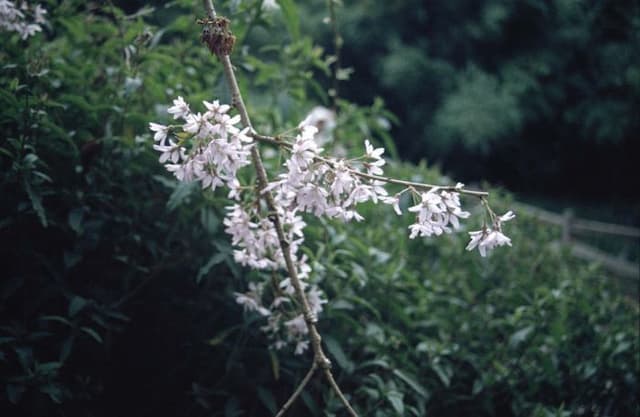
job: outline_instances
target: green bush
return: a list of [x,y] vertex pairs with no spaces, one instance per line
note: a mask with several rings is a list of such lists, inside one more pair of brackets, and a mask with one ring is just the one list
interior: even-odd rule
[[[259,317],[243,312],[230,295],[243,289],[257,274],[234,265],[230,245],[221,225],[226,199],[223,193],[202,193],[195,187],[177,183],[159,166],[146,125],[165,114],[163,105],[179,94],[192,101],[228,96],[219,65],[199,43],[191,1],[173,2],[148,13],[126,14],[116,6],[66,1],[49,3],[49,26],[43,34],[25,41],[5,32],[0,52],[0,119],[3,129],[0,150],[1,187],[0,224],[2,275],[0,286],[0,410],[3,415],[113,415],[258,416],[278,409],[309,366],[310,357],[268,350]],[[466,236],[455,235],[435,240],[408,240],[406,228],[409,221],[382,207],[365,207],[365,222],[348,225],[309,219],[306,248],[318,281],[331,299],[319,325],[341,384],[363,416],[428,415],[638,415],[638,305],[620,297],[603,271],[577,261],[548,244],[558,236],[522,215],[509,231],[515,246],[486,259],[464,251]],[[228,9],[240,44],[233,56],[257,127],[268,134],[294,126],[315,103],[328,101],[321,81],[328,73],[328,56],[300,31],[293,2],[281,2],[282,12],[266,13],[257,2],[230,2]],[[367,108],[340,100],[340,147],[360,147],[365,136],[394,149],[382,118],[393,119],[379,99]],[[319,379],[314,379],[290,415],[343,415],[339,402]],[[434,182],[447,181],[433,168],[396,163],[388,171],[394,176]],[[505,209],[509,207],[509,195],[497,198]]]
[[[638,405],[635,395],[638,385],[638,311],[636,303],[620,297],[611,278],[598,269],[575,260],[550,243],[558,237],[533,219],[521,215],[508,232],[515,246],[485,259],[464,252],[464,237],[456,236],[444,241],[408,241],[400,231],[406,223],[376,208],[366,217],[375,218],[375,228],[371,224],[327,226],[321,263],[327,265],[324,286],[330,288],[332,303],[323,329],[339,342],[343,353],[334,356],[345,360],[340,366],[364,408],[376,416],[413,415],[638,415]],[[416,174],[416,167],[408,166],[398,170],[398,174]]]

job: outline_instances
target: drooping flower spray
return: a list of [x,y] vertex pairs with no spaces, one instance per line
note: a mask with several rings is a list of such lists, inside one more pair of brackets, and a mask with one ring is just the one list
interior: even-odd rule
[[[512,244],[503,233],[502,224],[516,217],[511,211],[499,217],[488,207],[486,192],[470,190],[460,183],[450,186],[425,184],[386,177],[384,173],[384,149],[375,147],[365,138],[362,155],[350,159],[327,156],[316,137],[318,130],[308,119],[299,124],[297,135],[291,140],[261,135],[253,129],[239,90],[229,56],[235,41],[226,18],[217,16],[210,1],[204,0],[209,16],[199,22],[204,25],[202,40],[221,61],[232,95],[233,106],[215,101],[202,103],[204,112],[194,112],[182,97],[175,99],[168,111],[179,124],[169,125],[150,123],[149,127],[154,133],[154,149],[160,152],[160,161],[179,181],[198,182],[203,189],[214,190],[221,187],[228,190],[229,203],[223,223],[226,231],[231,237],[236,262],[252,269],[271,272],[267,276],[279,276],[275,291],[267,298],[264,293],[272,282],[251,283],[247,292],[234,294],[236,301],[246,309],[265,317],[267,323],[261,328],[270,338],[272,347],[278,349],[291,345],[296,355],[312,348],[314,360],[308,374],[278,414],[282,416],[318,367],[352,416],[358,416],[334,381],[329,360],[322,349],[321,338],[315,324],[327,300],[321,289],[310,280],[311,268],[301,249],[304,242],[305,214],[348,222],[365,220],[358,210],[359,203],[371,202],[389,205],[399,215],[403,215],[399,202],[404,193],[412,194],[415,204],[407,209],[415,215],[415,222],[409,226],[409,238],[440,236],[460,228],[460,222],[470,217],[470,213],[462,209],[460,197],[466,195],[480,198],[491,222],[479,231],[471,232],[467,250],[478,249],[482,256],[499,246]],[[287,155],[279,172],[271,172],[269,181],[258,147],[262,142],[279,148]],[[237,175],[242,168],[253,166],[257,176],[254,184],[243,184]],[[386,189],[390,185],[398,189],[391,195]]]

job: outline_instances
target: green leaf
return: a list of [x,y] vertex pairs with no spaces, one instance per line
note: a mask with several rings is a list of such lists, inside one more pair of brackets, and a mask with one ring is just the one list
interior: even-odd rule
[[368,301],[363,298],[359,297],[355,295],[348,295],[346,298],[365,308],[374,315],[377,321],[381,321],[381,315],[379,311]]
[[484,386],[483,382],[481,378],[479,378],[474,381],[474,382],[472,390],[472,395],[474,395],[474,396],[478,394],[483,390]]
[[304,391],[301,394],[301,396],[302,400],[305,404],[314,417],[320,416],[321,414],[321,409],[313,398],[308,392]]
[[80,234],[82,231],[82,224],[84,213],[84,209],[81,207],[72,209],[69,213],[68,218],[68,223],[71,228],[76,234]]
[[39,317],[39,320],[52,321],[58,322],[66,325],[70,327],[74,325],[67,319],[61,316],[51,315],[45,315],[47,316],[43,316]]
[[269,354],[271,366],[275,381],[279,381],[280,371],[280,363],[277,355],[273,350],[269,350]]
[[218,252],[211,256],[208,262],[199,269],[198,274],[196,278],[196,282],[199,283],[210,271],[214,266],[224,261],[227,256],[228,255],[224,253]]
[[45,182],[53,183],[53,179],[51,177],[44,173],[39,171],[33,171],[32,173],[35,177],[39,178]]
[[170,211],[172,211],[179,207],[182,203],[187,202],[191,194],[195,191],[197,187],[197,183],[195,182],[182,182],[177,185],[174,191],[171,195],[167,203],[167,206]]
[[61,347],[59,358],[60,362],[65,362],[68,358],[69,357],[73,347],[74,341],[74,336],[69,336],[63,343]]
[[512,334],[509,340],[509,345],[512,347],[516,347],[526,340],[530,334],[534,331],[535,327],[536,326],[530,325]]
[[300,32],[298,11],[294,1],[292,0],[277,0],[277,2],[280,6],[285,22],[288,31],[291,37],[294,41],[300,39]]
[[13,159],[14,157],[13,153],[7,149],[3,148],[0,148],[0,154],[4,154],[6,156],[10,159]]
[[56,384],[51,383],[44,386],[40,387],[40,391],[48,395],[49,395],[50,399],[56,403],[58,403],[58,404],[62,402],[62,397],[63,393],[61,387],[57,384]]
[[277,411],[277,407],[275,399],[271,393],[271,392],[265,389],[258,385],[257,389],[257,393],[259,398],[265,407],[269,410],[271,414],[275,414]]
[[449,387],[450,383],[451,377],[453,373],[452,369],[449,366],[438,361],[434,361],[432,364],[432,368],[439,378],[445,387]]
[[342,349],[339,344],[332,336],[327,336],[322,339],[325,341],[328,350],[332,356],[343,370],[348,373],[352,373],[354,369],[354,364],[348,358]]
[[232,397],[225,403],[224,414],[225,417],[237,417],[243,415],[243,411],[240,407],[238,403],[238,400],[234,397]]
[[211,346],[216,346],[223,342],[233,331],[238,329],[241,326],[238,325],[234,326],[224,330],[217,335],[207,341],[207,344]]
[[25,180],[24,182],[24,187],[31,202],[32,207],[36,213],[43,227],[47,228],[48,224],[46,214],[44,208],[42,204],[42,199],[39,193],[34,190],[29,182]]
[[99,343],[102,344],[103,342],[103,340],[101,336],[94,330],[88,327],[81,327],[81,330],[88,334],[89,335],[95,340]]
[[391,391],[387,393],[387,398],[391,404],[393,408],[399,416],[404,416],[404,407],[403,394],[397,391]]
[[78,252],[78,251],[77,247],[76,250],[70,251],[64,251],[63,258],[65,267],[69,269],[73,268],[73,267],[79,263],[82,258],[82,253]]
[[430,396],[428,391],[421,385],[415,380],[415,377],[409,375],[397,369],[396,368],[393,372],[394,376],[395,375],[403,381],[424,399],[428,400]]
[[378,366],[384,369],[388,369],[391,367],[390,366],[387,361],[380,359],[376,359],[368,361],[367,361],[360,363],[357,367],[358,370],[360,370],[370,366]]
[[33,362],[33,350],[29,347],[15,347],[14,350],[23,369],[26,370],[30,368]]
[[114,310],[108,309],[102,309],[102,313],[111,318],[125,322],[127,322],[131,320],[129,317],[122,313]]
[[85,307],[87,303],[87,300],[79,296],[74,296],[69,304],[68,311],[68,316],[73,317]]
[[59,370],[62,365],[60,362],[47,362],[45,363],[39,364],[37,367],[37,371],[43,374],[50,374],[54,373],[58,370]]
[[332,304],[332,308],[335,310],[354,310],[354,308],[353,304],[347,301],[342,299],[337,299],[339,300],[335,300]]
[[9,400],[12,404],[17,404],[20,400],[22,396],[26,389],[25,386],[21,385],[13,384],[7,384],[6,389],[7,396]]
[[220,221],[213,210],[209,208],[202,208],[200,212],[200,219],[203,226],[209,233],[215,233],[220,225]]

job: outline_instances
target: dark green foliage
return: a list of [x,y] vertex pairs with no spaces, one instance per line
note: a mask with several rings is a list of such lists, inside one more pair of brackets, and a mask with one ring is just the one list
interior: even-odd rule
[[[401,154],[416,161],[423,155],[440,162],[458,177],[471,179],[481,177],[530,193],[573,197],[592,202],[605,197],[632,199],[640,186],[634,173],[635,159],[628,155],[638,155],[637,133],[640,129],[637,113],[640,103],[640,7],[637,1],[620,0],[552,1],[537,0],[517,1],[489,0],[411,1],[393,2],[346,2],[339,10],[339,23],[344,39],[343,66],[355,69],[351,81],[342,86],[343,96],[358,102],[366,102],[381,94],[402,122],[393,129]],[[330,30],[316,18],[304,20],[314,32],[322,33],[325,44],[332,44]],[[316,1],[310,8],[312,16],[323,13],[324,1]]]
[[[265,416],[282,404],[308,369],[311,356],[269,351],[257,316],[244,314],[231,295],[257,276],[235,265],[223,224],[225,193],[201,193],[197,186],[179,185],[158,164],[147,127],[148,121],[169,121],[162,107],[179,94],[192,103],[216,97],[229,101],[220,68],[200,42],[195,17],[203,14],[188,1],[177,1],[146,14],[105,4],[66,1],[49,3],[51,25],[45,33],[26,42],[4,32],[0,53],[0,179],[0,415]],[[464,251],[465,236],[457,235],[434,240],[408,241],[406,227],[411,219],[399,217],[386,207],[366,207],[365,222],[349,226],[309,219],[306,249],[320,284],[331,300],[319,323],[339,380],[363,416],[638,415],[638,305],[619,296],[611,281],[600,269],[582,264],[548,245],[557,236],[532,220],[520,217],[509,229],[515,248],[500,250],[488,260]],[[239,42],[234,59],[257,128],[263,133],[280,132],[296,125],[310,107],[327,100],[321,79],[329,73],[327,55],[305,35],[294,2],[280,2],[283,13],[267,14],[257,2],[247,1],[226,9]],[[384,120],[396,121],[377,98],[367,107],[340,100],[340,147],[360,150],[365,136],[395,152]],[[339,402],[318,377],[313,379],[290,415],[343,416]],[[393,176],[433,182],[445,181],[435,169],[398,163],[388,170]],[[461,82],[498,90],[499,102],[512,93],[480,68],[470,68]],[[436,72],[447,72],[443,63],[422,63],[420,55],[407,49],[403,59]],[[523,121],[504,113],[514,130]],[[509,196],[498,199],[506,210]]]
[[[615,283],[598,270],[571,259],[550,244],[556,237],[535,221],[522,216],[507,231],[514,240],[514,247],[497,253],[488,260],[464,252],[464,238],[459,236],[433,241],[407,241],[405,236],[392,231],[403,227],[392,212],[384,214],[377,208],[366,217],[375,218],[376,228],[368,224],[326,227],[322,256],[332,260],[326,271],[325,285],[334,290],[326,331],[343,333],[341,346],[355,370],[343,365],[346,384],[352,383],[357,396],[374,415],[448,415],[541,415],[637,415],[638,363],[638,309],[634,301],[618,298]],[[403,167],[397,174],[416,174],[416,167]]]

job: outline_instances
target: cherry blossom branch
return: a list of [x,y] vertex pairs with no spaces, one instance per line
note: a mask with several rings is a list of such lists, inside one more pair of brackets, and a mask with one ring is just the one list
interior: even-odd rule
[[[307,118],[296,129],[298,133],[292,142],[287,141],[286,132],[274,137],[257,134],[253,129],[229,56],[235,43],[228,18],[216,15],[212,0],[202,0],[208,16],[197,21],[204,26],[201,39],[221,61],[237,115],[229,114],[230,105],[204,101],[205,113],[191,111],[189,106],[180,95],[166,111],[176,119],[183,119],[182,125],[149,123],[149,128],[153,133],[154,149],[160,152],[159,162],[181,182],[199,182],[204,189],[228,188],[231,202],[224,220],[225,230],[231,236],[236,263],[258,270],[269,270],[274,274],[284,270],[288,275],[274,285],[271,305],[263,305],[263,290],[267,284],[250,282],[248,293],[235,293],[236,301],[247,311],[253,311],[267,318],[267,325],[261,329],[275,339],[273,347],[279,349],[292,342],[296,343],[295,354],[301,354],[311,345],[314,355],[311,368],[277,415],[283,415],[300,394],[318,367],[351,417],[357,415],[335,380],[316,325],[318,315],[327,301],[315,283],[306,281],[311,271],[307,256],[300,251],[304,238],[305,223],[301,214],[306,213],[349,221],[364,219],[356,210],[356,205],[369,201],[391,205],[396,214],[403,215],[399,200],[406,191],[411,193],[414,205],[406,209],[415,215],[415,222],[409,226],[409,238],[439,236],[460,228],[460,220],[468,218],[471,214],[461,208],[460,193],[480,198],[489,217],[489,224],[485,221],[481,230],[469,232],[471,240],[465,249],[478,249],[482,257],[498,246],[511,245],[510,239],[502,233],[502,224],[516,217],[510,211],[498,217],[487,204],[485,191],[465,190],[463,184],[441,186],[401,180],[384,176],[384,148],[374,148],[368,139],[364,141],[365,153],[357,158],[339,159],[321,156],[323,150],[316,140],[317,127]],[[270,182],[258,148],[259,142],[277,146],[290,154],[288,160],[281,165],[287,169]],[[257,177],[251,186],[241,184],[237,174],[241,168],[252,164]],[[391,197],[383,186],[387,183],[405,187]],[[291,308],[295,308],[296,316],[291,319]],[[287,340],[280,338],[284,331]]]
[[[489,193],[484,191],[470,190],[456,186],[446,186],[415,182],[402,180],[384,176],[370,174],[349,168],[350,173],[359,177],[371,180],[380,181],[391,184],[400,185],[407,187],[412,187],[416,189],[421,189],[425,190],[436,189],[455,192],[476,197],[483,198],[489,196]],[[253,133],[249,135],[258,141],[285,148],[291,149],[292,145],[276,136],[274,137]],[[333,161],[320,156],[314,158],[331,166]]]
[[[322,370],[327,380],[338,396],[352,417],[359,417],[341,391],[335,380],[331,371],[331,363],[324,352],[321,343],[321,337],[316,327],[317,318],[311,309],[298,275],[297,269],[294,263],[290,248],[290,243],[286,237],[273,195],[269,192],[262,192],[269,182],[258,148],[254,145],[251,149],[251,157],[257,176],[259,190],[264,198],[270,211],[269,218],[273,224],[276,231],[288,274],[302,309],[303,317],[309,332],[312,348],[314,352],[314,363],[312,367],[319,366]],[[224,72],[231,91],[233,103],[236,107],[240,115],[242,123],[246,128],[253,130],[247,110],[242,97],[228,53],[230,51],[221,51],[226,53],[217,54],[223,65]],[[209,19],[215,20],[217,16],[213,5],[212,0],[203,0]],[[300,386],[307,383],[304,379],[297,390],[301,390]]]

